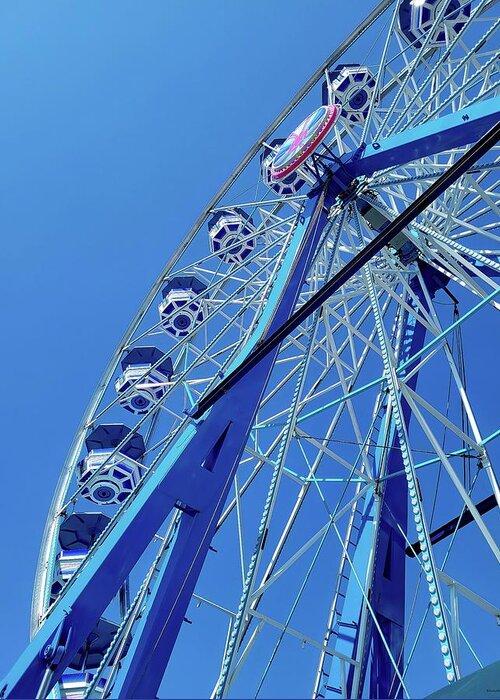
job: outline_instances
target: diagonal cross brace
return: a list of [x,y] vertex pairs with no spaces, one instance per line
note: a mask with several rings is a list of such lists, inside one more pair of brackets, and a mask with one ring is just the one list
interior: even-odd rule
[[[134,632],[134,641],[126,657],[127,666],[113,690],[114,697],[138,698],[155,697],[213,534],[274,363],[275,356],[271,353],[200,422],[192,421],[172,443],[169,450],[141,484],[119,518],[112,521],[98,547],[92,550],[76,576],[71,579],[45,621],[14,666],[0,684],[0,697],[21,698],[45,696],[59,679],[174,506],[183,511],[179,532],[155,584],[154,599]],[[268,303],[248,343],[251,348],[283,323],[297,303],[298,296],[325,225],[332,195],[323,183],[312,192],[300,217],[268,298]],[[55,661],[44,652],[59,634],[63,640]],[[235,360],[236,365],[248,354],[246,345]]]

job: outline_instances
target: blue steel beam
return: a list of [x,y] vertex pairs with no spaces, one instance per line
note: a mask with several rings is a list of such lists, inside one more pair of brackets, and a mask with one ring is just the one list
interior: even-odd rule
[[[461,515],[455,517],[448,521],[444,524],[430,533],[430,540],[433,545],[452,535],[460,529],[473,522],[474,519],[469,509],[465,506]],[[475,505],[478,512],[482,515],[492,510],[497,507],[496,496],[492,494]],[[406,547],[405,551],[406,555],[413,558],[422,552],[420,541],[416,541]]]
[[[404,475],[401,451],[393,419],[387,425],[384,417],[378,435],[387,435],[387,457],[384,448],[376,447],[373,469],[375,479],[401,472],[402,477],[385,480],[381,483],[378,499],[371,497],[366,499],[356,549],[352,559],[354,569],[360,576],[368,570],[372,552],[376,551],[371,580],[366,582],[371,606],[394,659],[398,660],[401,674],[405,663],[402,655],[405,617],[405,541],[401,531],[407,532],[407,487]],[[336,617],[331,633],[334,649],[349,658],[358,658],[360,662],[360,680],[358,687],[354,686],[355,669],[351,666],[346,675],[347,697],[362,697],[365,676],[371,659],[368,698],[402,697],[402,689],[399,685],[392,662],[369,613],[365,609],[364,597],[357,580],[351,575],[346,585],[343,608]],[[405,311],[402,335],[400,361],[405,362],[421,349],[425,343],[426,328],[416,320],[416,316]],[[341,670],[338,658],[331,656],[331,668],[323,667],[323,690],[316,696],[322,698],[338,698],[341,694],[340,682]],[[438,289],[446,286],[449,279],[425,264],[422,273],[429,294],[432,299]],[[426,298],[416,276],[412,282],[414,294],[422,305],[427,307]],[[405,424],[409,426],[411,414],[408,404],[402,401]],[[412,389],[416,388],[418,377],[418,372],[407,381]],[[366,628],[360,635],[362,614],[368,616]],[[374,522],[378,522],[377,531],[373,531]],[[405,373],[412,369],[409,364]],[[377,508],[381,511],[377,517]]]
[[[217,522],[217,515],[222,507],[274,362],[274,354],[270,356],[197,423],[192,422],[174,443],[167,455],[138,489],[133,501],[110,530],[76,577],[72,579],[56,606],[3,682],[0,695],[15,698],[36,697],[41,687],[47,692],[58,680],[141,555],[174,506],[184,510],[180,529],[159,586],[158,599],[162,601],[162,615],[154,619],[148,614],[137,635],[135,646],[128,653],[131,669],[120,692],[129,697],[151,697],[156,693]],[[232,364],[237,365],[251,349],[284,322],[293,311],[325,223],[332,196],[323,186],[312,192],[297,226],[263,313],[249,342]],[[155,639],[161,654],[155,656],[150,647],[137,649],[140,636]],[[57,657],[47,664],[51,648],[58,649]],[[138,672],[139,668],[148,670],[145,675]]]
[[[223,476],[224,481],[216,497],[204,504],[203,510],[193,516],[183,513],[182,522],[183,532],[178,536],[170,556],[161,566],[151,598],[151,603],[141,618],[135,631],[131,647],[122,663],[122,670],[113,689],[113,696],[119,698],[143,698],[155,695],[161,681],[216,527],[264,390],[276,358],[277,350],[256,367],[215,406],[205,421],[205,432],[207,436],[221,433],[228,424],[227,435],[212,467],[213,472]],[[306,207],[294,236],[294,241],[280,272],[252,338],[233,362],[229,370],[239,365],[259,340],[268,336],[287,318],[295,305],[323,229],[334,196],[330,190],[327,201],[317,203],[313,199]]]
[[374,142],[365,148],[360,159],[345,155],[346,167],[350,177],[369,176],[378,171],[406,164],[424,157],[433,155],[477,142],[487,131],[495,126],[500,119],[500,96],[470,106],[456,112],[426,122],[416,127],[404,131],[379,142]]
[[[402,533],[408,531],[407,514],[408,492],[406,478],[402,477],[387,480],[383,489],[379,529],[375,546],[377,553],[371,587],[371,605],[394,658],[398,661],[399,672],[403,673],[404,663],[403,650],[405,619],[405,550],[406,542]],[[367,636],[373,640],[373,650],[370,673],[370,698],[402,697],[403,692],[386,649],[370,616]],[[405,312],[401,359],[404,363],[424,346],[427,329],[411,313]],[[439,289],[446,287],[449,278],[424,263],[422,269],[422,276],[431,300]],[[403,471],[402,453],[394,425],[391,419],[392,448],[389,454],[385,476]],[[415,276],[412,285],[414,293],[422,306],[428,310],[428,304],[419,281]],[[402,398],[403,420],[410,431],[411,408]],[[406,382],[415,391],[418,381],[417,372]],[[361,661],[362,670],[368,663],[368,652]]]

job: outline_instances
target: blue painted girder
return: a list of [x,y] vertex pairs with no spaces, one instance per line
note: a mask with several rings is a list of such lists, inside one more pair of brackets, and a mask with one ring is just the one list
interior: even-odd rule
[[352,154],[344,156],[349,177],[370,176],[377,171],[402,165],[418,159],[475,143],[500,120],[500,96],[470,106],[451,114],[443,116],[389,137],[384,140],[367,145],[361,155],[353,158]]
[[[155,619],[147,614],[139,631],[143,638],[159,637],[158,621],[162,620],[157,655],[137,643],[128,655],[131,670],[122,691],[128,697],[150,697],[155,695],[217,522],[217,515],[223,506],[274,361],[274,354],[270,356],[232,390],[199,423],[189,425],[172,446],[167,455],[136,493],[134,500],[70,584],[50,615],[4,681],[6,698],[36,697],[47,665],[39,654],[60,634],[67,647],[54,668],[49,687],[53,686],[80,647],[119,588],[174,506],[183,508],[192,515],[185,514],[163,577],[158,578],[161,584],[162,616]],[[236,364],[260,341],[286,320],[293,310],[324,227],[332,195],[324,199],[324,187],[311,196],[300,219],[262,314],[248,343],[232,364]],[[146,675],[137,675],[138,668],[147,669]],[[146,665],[144,651],[149,651]]]
[[[133,642],[113,690],[113,696],[120,698],[141,698],[154,696],[160,684],[193,591],[223,508],[260,401],[275,361],[277,350],[255,367],[234,387],[225,394],[211,411],[198,430],[206,439],[217,434],[220,438],[211,455],[209,467],[218,487],[195,516],[183,513],[180,530],[171,553],[160,569],[154,587],[151,603],[141,618],[134,633]],[[323,229],[332,197],[331,192],[325,208],[315,197],[308,203],[300,220],[294,238],[252,337],[232,363],[228,371],[239,364],[259,340],[272,333],[288,316],[295,305]],[[198,488],[193,481],[192,488]]]
[[[379,503],[372,497],[366,500],[358,543],[352,560],[354,569],[361,577],[367,571],[372,552],[376,551],[371,581],[366,582],[372,609],[394,658],[398,660],[401,674],[404,667],[403,647],[405,618],[405,586],[406,542],[400,531],[407,532],[407,491],[400,446],[392,418],[387,429],[389,450],[384,475],[403,472],[403,476],[384,481]],[[354,669],[349,666],[346,685],[348,697],[363,697],[364,680],[369,666],[369,697],[374,699],[402,697],[402,691],[391,660],[370,615],[363,638],[359,636],[360,621],[365,604],[363,595],[355,577],[351,575],[347,584],[346,597],[341,614],[332,633],[334,650],[354,659],[359,653],[361,666],[359,687],[353,687]],[[411,314],[405,310],[399,360],[401,364],[409,359],[423,347],[427,329]],[[338,658],[331,656],[331,670],[323,669],[324,688],[318,697],[333,698],[340,696],[340,664]],[[428,264],[422,264],[421,271],[428,293],[433,299],[438,289],[446,286],[448,278]],[[428,304],[417,276],[410,283],[420,303],[427,309]],[[377,448],[375,453],[374,476],[380,476],[384,448]],[[410,427],[411,411],[406,401],[401,399],[405,426]],[[409,388],[416,389],[419,376],[416,372],[408,382]],[[378,531],[373,530],[377,506],[380,510]],[[383,424],[378,435],[385,435]],[[411,370],[411,364],[404,373]]]

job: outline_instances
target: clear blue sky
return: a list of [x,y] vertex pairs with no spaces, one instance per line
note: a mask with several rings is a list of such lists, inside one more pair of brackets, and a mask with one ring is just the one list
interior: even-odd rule
[[368,0],[350,4],[349,11],[339,15],[338,4],[328,0],[266,0],[240,1],[127,0],[26,0],[0,3],[0,222],[2,231],[0,297],[5,334],[2,346],[2,488],[0,492],[1,551],[3,562],[0,590],[1,627],[0,676],[9,668],[27,642],[31,589],[43,526],[61,465],[89,397],[124,329],[164,263],[206,203],[262,131],[319,64],[375,3]]

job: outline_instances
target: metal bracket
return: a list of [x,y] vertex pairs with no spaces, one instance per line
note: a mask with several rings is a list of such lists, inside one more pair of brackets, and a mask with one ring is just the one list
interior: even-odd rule
[[68,612],[61,621],[55,631],[51,641],[41,650],[39,655],[42,661],[44,661],[47,667],[44,673],[37,693],[35,698],[45,698],[49,690],[51,679],[54,672],[63,658],[68,644],[71,638],[72,632],[72,628],[64,629]]

